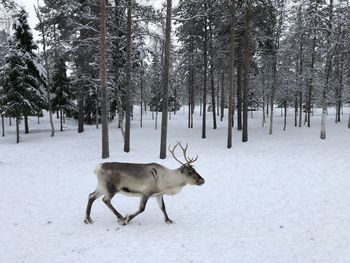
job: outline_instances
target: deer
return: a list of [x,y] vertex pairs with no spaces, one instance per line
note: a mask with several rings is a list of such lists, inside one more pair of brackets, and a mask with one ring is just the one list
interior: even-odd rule
[[[188,158],[187,153],[188,143],[184,148],[179,141],[172,147],[169,145],[168,150],[176,161],[182,165],[176,169],[170,169],[158,163],[146,163],[148,164],[136,163],[108,162],[102,163],[96,166],[95,171],[98,183],[95,191],[89,194],[84,221],[87,224],[92,224],[93,222],[90,215],[93,202],[98,198],[103,195],[102,200],[117,218],[119,225],[126,225],[138,215],[144,212],[146,204],[150,197],[155,197],[164,216],[165,223],[172,224],[173,222],[169,217],[166,211],[163,195],[174,195],[180,192],[183,187],[188,184],[202,186],[206,181],[197,173],[192,164],[198,159],[198,155],[194,158]],[[118,193],[130,196],[136,196],[140,197],[140,202],[139,209],[134,213],[123,217],[114,207],[111,202],[112,198]],[[181,147],[185,162],[180,161],[175,155],[175,151],[177,147]]]

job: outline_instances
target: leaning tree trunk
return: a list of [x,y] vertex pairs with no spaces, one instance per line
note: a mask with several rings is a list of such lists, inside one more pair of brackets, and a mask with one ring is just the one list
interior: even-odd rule
[[130,103],[131,81],[131,47],[132,43],[131,39],[132,29],[132,21],[131,17],[132,5],[132,0],[128,0],[127,21],[127,57],[126,76],[126,80],[127,84],[126,89],[125,105],[126,117],[125,130],[124,151],[129,153],[130,149],[130,125],[131,120]]
[[160,154],[160,159],[166,159],[167,143],[167,133],[168,121],[167,117],[168,109],[168,94],[169,78],[170,56],[171,34],[171,20],[172,4],[172,0],[167,0],[166,26],[165,33],[165,47],[164,60],[163,81],[163,85],[162,94],[163,98],[162,107],[162,118],[161,131]]
[[231,3],[230,7],[231,13],[230,35],[230,42],[229,73],[229,79],[228,83],[229,85],[228,116],[228,127],[227,148],[231,149],[232,145],[232,135],[233,117],[232,119],[233,113],[233,100],[235,81],[235,71],[234,73],[235,67],[235,18],[236,4],[236,0],[231,0],[230,3]]

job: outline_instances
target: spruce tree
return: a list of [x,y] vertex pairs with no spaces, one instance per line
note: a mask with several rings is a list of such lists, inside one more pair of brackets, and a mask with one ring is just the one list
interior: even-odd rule
[[7,116],[16,118],[17,130],[17,144],[19,141],[19,121],[21,116],[25,116],[35,115],[43,109],[46,105],[46,101],[41,88],[46,84],[46,72],[40,62],[39,58],[33,51],[37,49],[37,45],[34,43],[32,34],[29,26],[27,20],[28,15],[22,7],[18,13],[14,15],[13,30],[13,34],[9,39],[9,52],[5,59],[5,65],[1,70],[2,87],[0,95],[0,105],[2,105],[2,113]]
[[75,108],[74,104],[71,100],[71,95],[69,83],[69,80],[66,73],[67,69],[65,62],[63,58],[59,58],[56,63],[52,77],[52,84],[51,82],[52,87],[51,91],[54,95],[52,99],[52,106],[54,110],[59,112],[60,120],[60,131],[63,131],[63,122],[62,118],[63,114],[69,112]]

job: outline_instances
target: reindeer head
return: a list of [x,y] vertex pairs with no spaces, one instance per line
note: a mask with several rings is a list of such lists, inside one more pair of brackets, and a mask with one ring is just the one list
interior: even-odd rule
[[[188,147],[188,143],[184,148],[181,144],[181,142],[177,142],[177,143],[171,150],[171,146],[170,144],[168,149],[172,155],[175,160],[181,164],[181,169],[180,167],[181,172],[185,177],[187,182],[190,184],[196,185],[200,185],[204,184],[205,180],[198,174],[192,165],[198,158],[198,154],[195,158],[191,158],[187,157],[186,152]],[[184,160],[185,158],[185,163],[181,162],[178,158],[177,159],[174,152],[177,147],[179,145],[183,152]]]

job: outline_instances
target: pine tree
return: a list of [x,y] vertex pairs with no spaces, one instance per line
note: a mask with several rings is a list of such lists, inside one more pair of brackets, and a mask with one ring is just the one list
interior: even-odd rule
[[69,82],[67,75],[67,68],[65,62],[62,58],[58,58],[56,63],[54,67],[54,71],[52,75],[52,84],[51,92],[53,93],[52,104],[53,110],[59,112],[60,120],[60,131],[63,131],[63,117],[62,119],[64,113],[70,112],[75,109],[75,104],[71,100],[71,92]]
[[35,115],[46,106],[46,101],[41,88],[46,84],[46,73],[38,57],[33,51],[37,49],[37,45],[34,43],[33,38],[27,19],[28,15],[22,7],[18,13],[14,15],[14,19],[13,28],[14,32],[9,41],[9,53],[6,57],[6,63],[1,72],[3,83],[3,88],[0,95],[0,105],[2,105],[2,112],[7,116],[16,118],[17,130],[17,144],[19,141],[19,120],[21,116],[25,116]]

